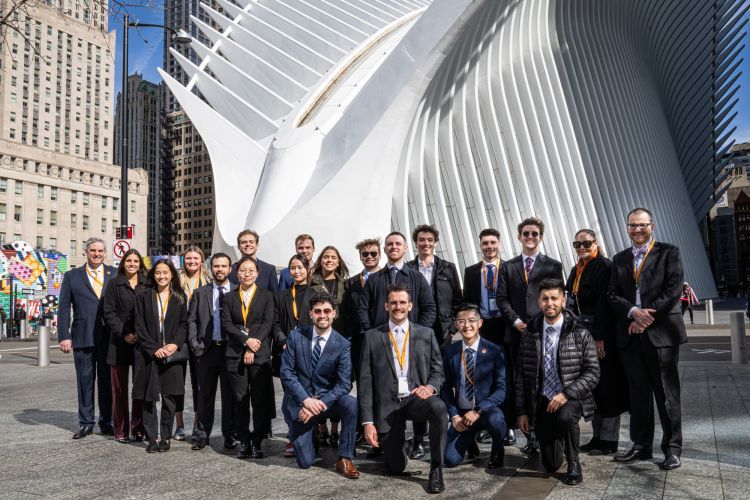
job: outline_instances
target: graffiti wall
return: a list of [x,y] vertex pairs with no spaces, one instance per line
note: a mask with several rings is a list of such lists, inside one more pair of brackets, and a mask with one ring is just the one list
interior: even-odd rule
[[55,251],[40,251],[23,241],[17,241],[12,243],[4,245],[0,251],[0,304],[7,313],[9,309],[11,286],[15,289],[16,299],[28,299],[28,305],[38,312],[39,306],[56,308],[62,282],[63,275],[68,268],[67,256]]

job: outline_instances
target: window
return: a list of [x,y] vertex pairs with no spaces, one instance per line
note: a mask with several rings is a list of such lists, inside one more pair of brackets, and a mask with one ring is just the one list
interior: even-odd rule
[[106,210],[108,202],[107,204],[107,202],[108,198],[106,196],[102,196],[101,204],[101,208]]
[[37,188],[37,198],[39,199],[43,199],[44,197],[44,185],[38,185]]
[[75,190],[71,191],[71,203],[73,204],[77,204],[77,191],[73,191]]
[[23,181],[20,180],[16,180],[15,183],[15,194],[18,195],[22,195],[23,193]]
[[[7,205],[4,203],[0,203],[0,221],[6,221],[7,217]],[[1,240],[4,241],[4,238]]]
[[70,254],[71,256],[76,254],[77,252],[77,244],[76,240],[70,240]]
[[43,237],[41,236],[37,236],[36,239],[36,247],[37,249],[41,249],[43,246]]
[[53,201],[57,201],[58,197],[58,188],[56,187],[51,187],[51,192],[50,199]]
[[7,192],[7,187],[8,179],[6,178],[0,177],[0,192]]
[[20,241],[22,238],[20,233],[14,233],[13,237],[13,241]]
[[12,122],[16,122],[16,114],[15,112],[11,112],[10,115],[10,121]]
[[70,216],[70,225],[72,230],[75,230],[77,225],[77,215],[71,213]]
[[57,242],[56,238],[52,237],[51,237],[49,241],[49,249],[56,249]]
[[132,199],[130,203],[131,205],[131,213],[135,213],[136,211],[136,202],[133,200]]
[[36,223],[39,225],[43,225],[44,223],[44,210],[42,209],[37,209],[37,214]]
[[0,243],[4,243],[6,240],[6,233],[4,232],[0,232]]
[[14,221],[17,222],[22,222],[22,207],[18,205],[15,205],[14,210]]
[[90,202],[90,194],[88,193],[83,193],[83,206],[89,206]]
[[88,230],[89,228],[89,216],[85,215],[83,215],[82,229],[84,230]]
[[57,225],[57,211],[50,211],[50,226],[52,227],[56,227]]
[[118,210],[119,201],[119,198],[113,198],[112,208],[114,212]]
[[107,220],[103,218],[101,220],[101,231],[102,233],[106,233],[107,229]]

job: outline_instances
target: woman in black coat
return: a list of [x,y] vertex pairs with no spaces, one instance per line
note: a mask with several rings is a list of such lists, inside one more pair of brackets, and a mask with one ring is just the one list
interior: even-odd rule
[[593,429],[593,438],[588,444],[581,446],[581,450],[588,451],[593,455],[607,454],[616,452],[619,439],[620,415],[629,408],[628,388],[615,340],[613,323],[607,300],[607,292],[610,279],[611,261],[601,254],[594,230],[582,229],[576,233],[573,245],[579,259],[577,264],[571,271],[566,285],[568,296],[567,308],[578,316],[581,324],[587,328],[595,340],[601,372],[600,380],[593,393],[597,409],[592,421]]
[[[176,269],[169,259],[160,259],[151,269],[149,275],[149,288],[136,299],[135,330],[140,342],[135,357],[136,372],[133,389],[133,397],[144,400],[144,422],[149,443],[145,451],[152,453],[156,451],[165,452],[169,450],[176,405],[176,397],[184,394],[184,379],[182,363],[187,359],[186,341],[187,337],[187,315],[186,298],[182,290]],[[156,414],[156,404],[161,397],[162,402],[160,427]],[[157,444],[160,429],[161,440]]]
[[[224,354],[235,406],[235,428],[243,447],[237,456],[242,459],[251,458],[258,459],[263,458],[261,444],[275,408],[269,405],[269,392],[273,386],[271,363],[272,349],[271,345],[274,310],[273,294],[255,284],[258,273],[257,263],[252,257],[243,257],[237,264],[237,274],[240,284],[237,289],[226,295],[221,312],[222,329],[229,340]],[[249,432],[250,410],[251,403],[253,411],[253,432]]]
[[145,290],[145,267],[140,253],[135,249],[130,249],[124,255],[118,267],[117,275],[107,287],[102,302],[104,320],[110,332],[110,340],[107,361],[111,368],[113,411],[113,422],[116,440],[121,443],[129,443],[129,434],[137,441],[142,441],[145,433],[142,409],[142,399],[133,399],[131,418],[129,420],[128,405],[129,392],[128,387],[128,378],[130,367],[134,365],[134,353],[138,338],[135,332],[135,312],[137,296]]

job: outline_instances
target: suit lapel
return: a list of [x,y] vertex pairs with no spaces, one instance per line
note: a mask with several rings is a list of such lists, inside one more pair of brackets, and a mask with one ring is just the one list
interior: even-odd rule
[[149,291],[151,298],[150,302],[151,306],[151,312],[149,315],[153,326],[156,333],[156,338],[158,342],[162,342],[161,332],[159,326],[159,319],[158,315],[159,313],[157,299],[157,292],[154,288]]
[[521,282],[526,286],[527,284],[525,271],[524,264],[523,260],[525,259],[521,255],[513,264],[519,276]]
[[90,282],[89,277],[85,263],[80,269],[82,270],[80,272],[83,282],[93,296],[99,300],[96,296],[96,294]]
[[414,369],[416,361],[415,343],[413,331],[412,331],[414,326],[410,321],[409,324],[409,360],[408,371],[407,375],[416,376],[416,372]]
[[[659,243],[655,241],[654,245],[643,263],[640,279],[651,275],[656,264],[658,258],[660,247]],[[648,286],[648,278],[644,282],[644,286]],[[632,251],[630,254],[631,261],[633,260]],[[643,290],[643,287],[640,288]]]
[[333,334],[333,330],[332,330],[327,343],[326,343],[322,352],[316,368],[316,371],[328,357],[333,355],[336,351],[337,347],[337,339]]
[[389,333],[388,326],[386,325],[383,327],[385,330],[380,330],[379,333],[385,350],[388,363],[395,378],[398,378],[396,371],[394,363],[394,359],[391,342],[389,337]]
[[477,392],[477,388],[480,381],[484,380],[484,370],[487,357],[486,341],[480,337],[480,341],[477,345],[476,360],[475,366],[474,385],[475,395]]

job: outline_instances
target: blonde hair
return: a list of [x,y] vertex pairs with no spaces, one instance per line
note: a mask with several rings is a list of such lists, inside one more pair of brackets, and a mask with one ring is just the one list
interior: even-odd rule
[[[206,261],[205,254],[199,246],[193,245],[189,245],[182,255],[183,259],[189,253],[197,253],[201,259],[201,266],[198,272],[198,280],[197,287],[199,287],[211,283],[211,277],[208,272],[205,265]],[[183,289],[188,290],[189,288],[189,277],[188,277],[183,263],[183,267],[180,269],[179,274],[180,283]]]

